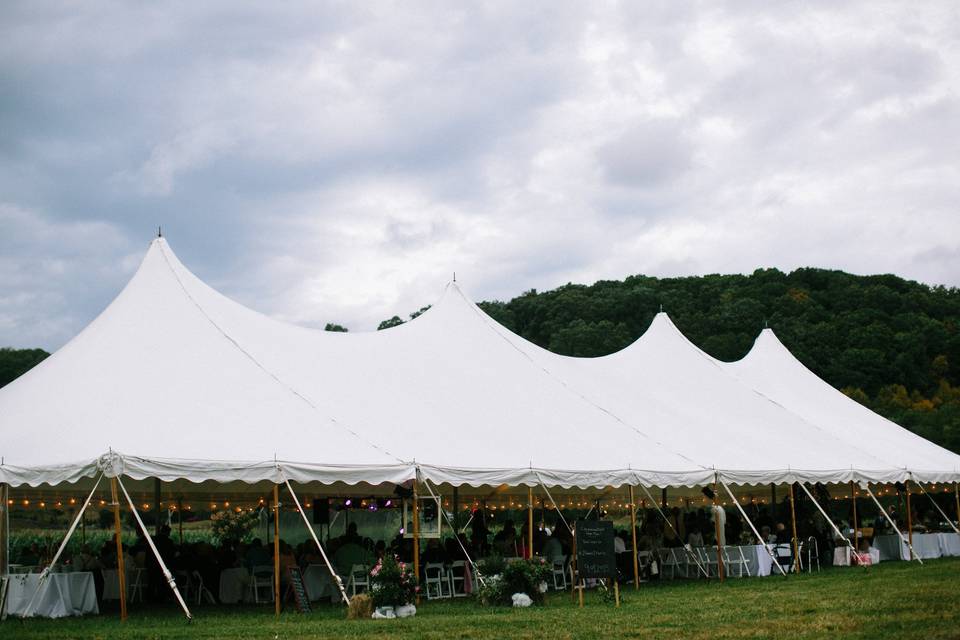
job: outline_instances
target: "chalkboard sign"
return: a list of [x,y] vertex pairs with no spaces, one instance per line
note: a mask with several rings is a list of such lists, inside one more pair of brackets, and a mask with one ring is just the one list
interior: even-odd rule
[[288,597],[292,595],[299,612],[304,613],[311,613],[310,601],[303,581],[303,577],[301,571],[298,567],[292,567],[287,569],[289,578],[287,592]]
[[613,523],[609,521],[591,521],[581,520],[576,522],[576,567],[580,578],[612,578],[617,576],[613,536]]

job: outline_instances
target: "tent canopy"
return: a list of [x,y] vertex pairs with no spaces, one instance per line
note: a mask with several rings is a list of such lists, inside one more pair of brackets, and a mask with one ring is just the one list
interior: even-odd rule
[[[415,320],[387,331],[344,334],[287,325],[241,306],[208,287],[181,264],[163,238],[154,239],[137,273],[110,306],[73,340],[41,364],[0,391],[0,482],[31,485],[75,482],[101,471],[135,478],[246,483],[291,480],[341,486],[401,484],[418,474],[434,483],[476,487],[536,485],[581,489],[634,484],[663,487],[691,487],[712,482],[716,473],[739,485],[802,480],[834,482],[862,479],[883,483],[905,479],[914,464],[943,478],[959,476],[954,454],[920,457],[927,448],[917,443],[915,455],[894,455],[897,438],[865,448],[841,433],[847,419],[842,410],[805,413],[761,390],[740,366],[720,364],[689,343],[663,313],[657,316],[647,333],[625,350],[599,359],[569,358],[547,352],[495,323],[450,282],[434,306]],[[798,404],[821,403],[826,391],[808,382],[791,389]],[[792,368],[769,368],[757,357],[757,377],[798,376]],[[871,433],[874,423],[861,416],[857,432]],[[886,431],[905,430],[885,422]]]

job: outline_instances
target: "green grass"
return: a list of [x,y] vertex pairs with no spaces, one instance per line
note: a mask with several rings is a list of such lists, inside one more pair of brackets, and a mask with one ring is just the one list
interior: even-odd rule
[[722,585],[715,582],[677,582],[643,586],[639,592],[627,587],[620,610],[603,601],[596,593],[588,592],[584,609],[579,609],[569,594],[552,595],[544,607],[534,609],[484,608],[470,600],[423,603],[415,619],[346,621],[343,608],[326,606],[307,616],[287,611],[276,620],[270,608],[196,607],[194,622],[188,623],[173,609],[146,609],[133,605],[128,622],[121,624],[114,612],[87,618],[60,620],[8,620],[0,625],[0,639],[104,638],[262,638],[266,639],[313,638],[402,638],[469,639],[520,638],[555,640],[570,638],[692,638],[696,639],[751,638],[831,638],[924,638],[960,638],[960,559],[943,559],[921,566],[900,561],[869,568],[838,568],[811,575],[732,580]]

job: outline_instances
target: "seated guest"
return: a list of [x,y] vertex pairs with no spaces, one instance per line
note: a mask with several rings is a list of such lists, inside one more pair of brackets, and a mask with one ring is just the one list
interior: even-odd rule
[[427,543],[426,548],[422,554],[421,559],[421,564],[432,563],[438,563],[445,564],[447,561],[447,557],[437,538],[430,538]]
[[505,521],[503,529],[494,536],[493,543],[494,550],[503,557],[513,557],[517,556],[516,534],[513,523],[510,519]]
[[704,547],[704,538],[698,526],[694,526],[690,528],[687,541],[687,544],[693,547]]
[[251,571],[255,566],[262,566],[270,564],[270,555],[267,549],[263,546],[262,542],[259,538],[255,538],[251,543],[247,549],[244,558],[244,567]]
[[776,533],[774,537],[777,544],[787,544],[791,542],[791,537],[786,528],[785,524],[779,521],[776,525]]
[[551,560],[553,559],[562,557],[564,554],[561,542],[556,535],[549,535],[543,545],[542,554],[543,557]]

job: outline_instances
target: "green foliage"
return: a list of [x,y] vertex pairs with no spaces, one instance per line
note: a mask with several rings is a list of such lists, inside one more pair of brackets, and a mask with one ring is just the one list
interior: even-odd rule
[[375,607],[394,606],[401,606],[412,602],[419,588],[417,584],[411,568],[405,563],[399,562],[391,556],[386,556],[373,567],[370,573],[371,595]]
[[324,328],[325,331],[336,332],[348,332],[349,330],[345,327],[339,324],[333,323],[327,323]]
[[22,349],[0,348],[0,387],[4,386],[25,373],[51,354],[41,349]]
[[[542,557],[529,560],[519,560],[503,564],[501,572],[497,573],[484,574],[484,582],[478,590],[478,596],[481,602],[486,605],[502,605],[507,606],[512,604],[512,596],[516,593],[525,593],[533,600],[534,604],[544,604],[544,594],[541,590],[541,584],[548,582],[551,578],[551,568]],[[491,564],[480,570],[494,568]]]
[[377,330],[382,330],[392,328],[400,325],[405,322],[398,316],[394,316],[389,319],[383,321],[378,325]]

